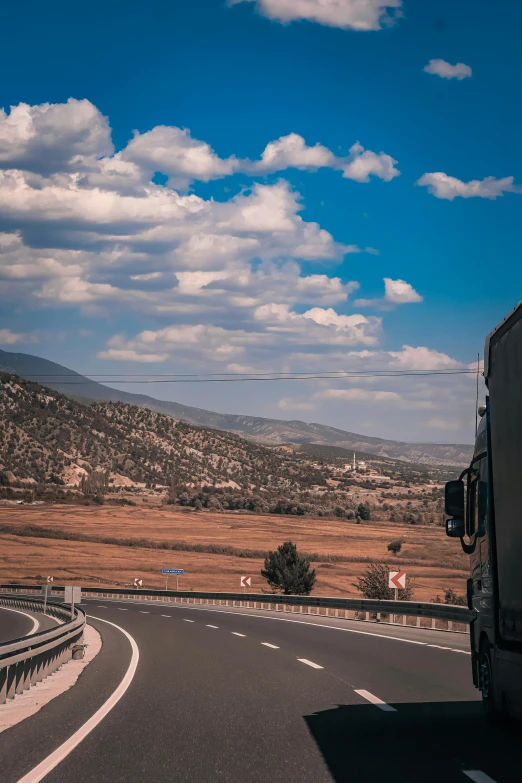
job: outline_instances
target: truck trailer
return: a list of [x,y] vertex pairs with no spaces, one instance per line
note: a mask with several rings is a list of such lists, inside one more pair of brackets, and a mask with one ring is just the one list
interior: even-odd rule
[[507,713],[522,719],[522,302],[521,301],[486,338],[484,354],[484,376],[487,388],[486,404],[479,408],[480,419],[471,463],[458,480],[447,482],[445,489],[446,531],[448,536],[460,538],[463,550],[470,556],[470,577],[467,582],[467,599],[469,608],[474,611],[474,618],[470,624],[471,659],[474,685],[481,690],[484,705],[489,717],[495,717]]

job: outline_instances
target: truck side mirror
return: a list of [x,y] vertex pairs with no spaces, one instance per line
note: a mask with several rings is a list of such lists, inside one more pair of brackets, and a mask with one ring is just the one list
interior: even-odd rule
[[460,479],[446,482],[445,489],[445,513],[449,516],[464,520],[465,515],[464,494],[464,482]]
[[463,519],[454,518],[446,519],[446,532],[447,536],[452,537],[456,537],[460,538],[464,537],[465,531],[465,524]]

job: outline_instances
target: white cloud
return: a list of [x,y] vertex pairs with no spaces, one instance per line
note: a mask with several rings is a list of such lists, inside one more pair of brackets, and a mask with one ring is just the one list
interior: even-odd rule
[[18,343],[35,342],[36,338],[34,334],[21,333],[17,333],[7,328],[0,328],[0,344],[7,345],[14,345]]
[[424,173],[416,184],[422,186],[426,186],[431,194],[440,199],[452,200],[457,197],[468,198],[476,197],[494,200],[506,192],[521,193],[520,187],[514,185],[514,177],[510,176],[500,179],[490,176],[480,180],[473,180],[465,182],[441,172]]
[[16,168],[48,173],[67,170],[76,161],[76,166],[85,158],[95,158],[112,154],[113,149],[108,121],[90,101],[70,98],[65,104],[44,104],[32,106],[24,103],[11,107],[10,114],[0,109],[0,166],[4,168]]
[[342,164],[343,177],[360,182],[369,182],[371,174],[385,181],[389,181],[400,174],[399,170],[393,165],[398,162],[389,155],[382,152],[378,154],[366,149],[357,142],[350,148],[350,154],[346,163]]
[[414,347],[407,345],[403,345],[401,351],[391,351],[387,353],[390,361],[390,369],[417,370],[423,370],[428,371],[432,370],[455,369],[462,367],[461,363],[446,354],[422,346]]
[[368,299],[358,299],[354,301],[355,306],[362,307],[367,307],[371,306],[383,309],[387,309],[397,305],[409,303],[417,303],[423,301],[423,297],[415,291],[411,285],[405,281],[400,279],[395,280],[390,278],[384,278],[385,290],[384,298]]
[[431,59],[423,70],[427,73],[440,76],[441,78],[450,79],[456,79],[461,80],[472,76],[472,70],[470,66],[460,62],[453,65],[441,59]]
[[152,353],[148,354],[143,354],[134,350],[126,349],[107,349],[109,350],[98,352],[98,358],[114,361],[130,361],[142,363],[163,363],[168,357],[168,353],[156,354]]
[[290,22],[296,20],[306,20],[329,26],[360,31],[378,30],[400,16],[400,10],[402,6],[402,0],[228,0],[231,6],[243,2],[255,2],[258,10],[269,18],[278,20],[282,22]]
[[395,168],[396,160],[386,153],[377,153],[366,149],[358,142],[352,145],[347,156],[336,156],[327,148],[318,143],[314,146],[308,146],[302,136],[292,133],[268,144],[263,152],[260,160],[253,163],[241,162],[241,170],[256,173],[263,173],[281,171],[290,168],[295,168],[305,170],[315,170],[319,168],[326,167],[343,172],[343,178],[351,179],[363,183],[369,182],[371,174],[385,181],[389,181],[400,174],[399,170]]
[[388,278],[384,278],[385,288],[385,300],[393,304],[415,303],[423,301],[423,297],[417,293],[411,285],[403,280],[399,279],[395,280]]
[[176,187],[184,187],[193,179],[207,181],[229,175],[239,170],[239,162],[234,156],[222,160],[207,143],[192,138],[189,130],[170,126],[156,126],[151,130],[142,134],[136,131],[133,138],[121,154],[123,159],[134,163],[146,171],[151,176],[157,171],[170,176],[169,184]]
[[304,138],[296,133],[292,133],[268,144],[262,154],[261,160],[254,165],[254,170],[265,171],[281,171],[287,168],[310,169],[315,169],[323,167],[335,167],[336,156],[327,148],[317,143],[315,146],[307,146]]

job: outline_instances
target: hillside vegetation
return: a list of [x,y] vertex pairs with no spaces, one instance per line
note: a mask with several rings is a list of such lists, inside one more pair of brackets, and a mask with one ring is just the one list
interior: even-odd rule
[[269,449],[229,433],[192,426],[162,414],[120,402],[84,405],[40,385],[0,372],[0,459],[5,483],[27,479],[40,483],[78,483],[81,476],[100,469],[122,479],[149,485],[210,485],[237,488],[265,488],[295,490],[323,481],[321,474],[309,465],[283,458]]

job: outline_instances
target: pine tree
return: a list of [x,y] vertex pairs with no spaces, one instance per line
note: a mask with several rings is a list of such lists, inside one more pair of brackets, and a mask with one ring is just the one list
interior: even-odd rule
[[309,559],[298,553],[296,545],[291,542],[285,542],[275,551],[270,551],[265,559],[264,567],[261,571],[261,575],[267,580],[271,587],[282,592],[286,595],[307,595],[312,592],[316,579],[316,570],[312,569]]

